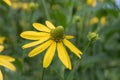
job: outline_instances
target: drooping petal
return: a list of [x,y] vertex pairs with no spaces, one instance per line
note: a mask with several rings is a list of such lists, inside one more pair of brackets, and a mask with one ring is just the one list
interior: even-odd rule
[[39,23],[33,23],[33,27],[38,30],[41,31],[50,32],[50,29],[44,25]]
[[65,36],[66,39],[70,39],[74,38],[74,36]]
[[71,68],[71,62],[68,54],[62,43],[62,42],[58,43],[57,42],[57,46],[58,56],[59,58],[66,67],[71,70],[72,66]]
[[5,67],[13,71],[17,70],[16,69],[14,65],[8,61],[0,58],[0,65]]
[[56,48],[56,42],[53,42],[48,49],[44,57],[43,63],[43,67],[46,68],[50,65],[54,56]]
[[68,48],[80,58],[81,56],[79,55],[83,53],[69,41],[66,39],[64,39],[63,42]]
[[4,46],[2,45],[0,45],[0,51],[1,53],[4,49]]
[[48,41],[35,48],[31,51],[30,52],[28,55],[30,57],[32,57],[40,53],[50,46],[50,45],[53,41],[52,40],[48,40]]
[[44,37],[40,39],[40,40],[28,43],[22,46],[23,49],[35,46],[42,43],[43,42],[49,39],[51,37]]
[[1,70],[0,71],[0,80],[3,80],[3,76]]
[[49,27],[51,29],[55,29],[55,26],[49,21],[44,22],[46,23],[47,27]]
[[3,59],[9,62],[11,62],[15,61],[15,58],[8,56],[4,55],[0,55],[0,59]]
[[46,37],[51,35],[48,33],[42,32],[30,31],[24,31],[26,32],[22,32],[20,35],[21,37],[26,39],[33,40],[38,40],[42,38],[42,37]]

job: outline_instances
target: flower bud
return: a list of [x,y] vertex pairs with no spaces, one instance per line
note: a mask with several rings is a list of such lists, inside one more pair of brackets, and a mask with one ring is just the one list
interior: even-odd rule
[[93,32],[89,32],[87,36],[90,41],[93,40],[98,40],[99,39],[99,35],[97,33]]

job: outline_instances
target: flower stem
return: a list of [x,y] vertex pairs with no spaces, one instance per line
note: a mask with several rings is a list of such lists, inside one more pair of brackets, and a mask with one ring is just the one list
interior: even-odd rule
[[[67,80],[73,80],[74,76],[73,77],[74,74],[77,70],[79,68],[80,62],[81,59],[80,59],[76,60],[76,61],[73,68],[69,74],[67,78]],[[86,51],[89,47],[93,40],[90,40],[86,46],[86,47],[83,52],[84,54]]]
[[43,68],[43,70],[41,80],[45,80],[44,79],[45,68]]
[[45,13],[48,19],[50,20],[50,18],[47,8],[47,4],[46,6],[45,0],[42,0],[43,8],[44,6]]

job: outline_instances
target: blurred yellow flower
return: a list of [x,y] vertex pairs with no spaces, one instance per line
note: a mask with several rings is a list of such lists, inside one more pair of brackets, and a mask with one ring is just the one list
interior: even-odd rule
[[38,23],[33,23],[33,27],[39,31],[41,32],[33,31],[26,31],[21,33],[20,36],[23,38],[31,40],[36,40],[33,42],[29,43],[22,46],[23,49],[38,45],[38,46],[31,51],[29,52],[28,56],[31,57],[35,56],[39,54],[45,50],[46,49],[47,49],[46,53],[44,57],[43,63],[43,67],[46,68],[50,65],[54,56],[56,49],[58,53],[58,56],[61,61],[65,66],[66,67],[71,70],[72,68],[70,59],[68,54],[65,48],[64,49],[64,45],[69,48],[72,52],[80,58],[82,53],[78,48],[77,48],[69,41],[67,40],[73,38],[73,36],[65,36],[64,33],[64,28],[61,26],[55,27],[51,22],[47,21],[45,22],[46,24],[46,26],[42,24]]
[[95,24],[99,22],[99,19],[96,17],[94,17],[90,19],[89,23],[90,25]]
[[4,43],[5,37],[0,37],[0,44],[3,44]]
[[0,37],[0,51],[1,53],[4,49],[3,42],[4,44],[5,37]]
[[0,51],[1,53],[4,49],[4,46],[2,45],[0,45]]
[[107,24],[106,23],[106,17],[104,16],[100,18],[100,23],[103,25]]
[[[0,56],[0,66],[6,67],[7,68],[13,71],[16,71],[16,68],[15,67],[11,62],[15,61],[15,59],[9,56],[1,55]],[[0,69],[0,80],[3,80],[3,75]]]
[[87,4],[93,7],[97,6],[96,5],[96,0],[87,0]]
[[10,6],[12,5],[11,0],[3,0],[4,2]]
[[29,4],[28,3],[18,2],[13,2],[11,7],[14,9],[19,8],[23,8],[21,9],[27,10],[29,8]]

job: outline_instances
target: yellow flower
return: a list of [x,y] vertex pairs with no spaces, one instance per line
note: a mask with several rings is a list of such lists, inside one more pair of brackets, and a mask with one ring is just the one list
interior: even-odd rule
[[31,57],[35,56],[39,54],[45,50],[46,49],[47,49],[46,53],[44,57],[43,63],[43,67],[46,68],[50,65],[54,56],[56,49],[58,53],[58,56],[61,61],[65,66],[66,67],[71,70],[72,68],[70,59],[68,54],[65,48],[64,49],[64,44],[67,47],[80,58],[82,53],[78,48],[77,48],[69,41],[67,40],[73,38],[73,36],[65,36],[64,33],[64,28],[61,26],[55,27],[51,22],[47,21],[45,22],[46,24],[46,26],[42,24],[38,23],[33,23],[33,27],[39,31],[40,32],[34,31],[26,31],[21,33],[20,36],[26,39],[32,40],[36,40],[33,42],[31,42],[22,46],[23,49],[38,45],[38,46],[31,51],[29,52],[28,56]]
[[0,37],[0,44],[3,44],[4,43],[5,37]]
[[10,6],[12,5],[11,1],[9,0],[3,0],[4,2]]
[[93,7],[97,6],[96,5],[96,0],[87,0],[87,4]]
[[[13,71],[17,70],[16,69],[15,67],[11,62],[15,61],[15,59],[9,56],[1,55],[0,56],[0,66],[6,67],[7,68]],[[3,80],[3,76],[1,70],[0,71],[0,80]]]
[[4,46],[2,45],[0,45],[0,51],[1,53],[4,49]]
[[90,19],[89,24],[92,24],[90,25],[95,24],[99,22],[99,19],[96,17],[94,17]]
[[104,16],[100,18],[100,23],[103,25],[107,24],[106,23],[106,16],[105,18]]
[[4,44],[5,37],[0,37],[0,51],[1,53],[4,49],[3,42]]

